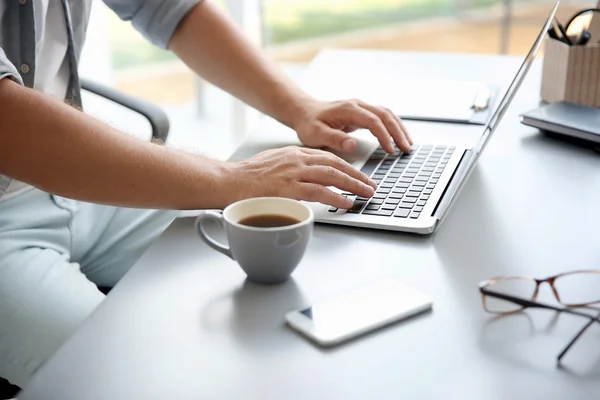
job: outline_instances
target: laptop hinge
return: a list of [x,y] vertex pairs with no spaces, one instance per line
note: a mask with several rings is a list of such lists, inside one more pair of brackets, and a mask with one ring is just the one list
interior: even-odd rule
[[467,177],[471,160],[475,154],[472,150],[466,150],[463,154],[460,161],[442,195],[433,212],[433,216],[440,221],[442,220],[457,194]]

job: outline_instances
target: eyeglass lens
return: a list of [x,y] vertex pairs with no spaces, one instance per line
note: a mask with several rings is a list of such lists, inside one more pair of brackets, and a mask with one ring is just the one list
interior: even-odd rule
[[566,33],[573,42],[576,43],[580,40],[583,32],[588,30],[592,17],[595,14],[592,12],[586,12],[579,16],[574,19],[569,25],[566,30]]
[[[528,300],[532,300],[536,289],[536,283],[533,279],[521,278],[508,278],[496,280],[489,285],[488,289],[492,291]],[[484,305],[486,310],[493,313],[504,313],[517,311],[522,308],[520,305],[504,300],[485,295],[484,300]]]
[[600,302],[600,273],[592,273],[584,272],[578,273],[576,272],[563,275],[555,280],[554,286],[560,297],[560,302],[565,305],[570,306],[592,304]]

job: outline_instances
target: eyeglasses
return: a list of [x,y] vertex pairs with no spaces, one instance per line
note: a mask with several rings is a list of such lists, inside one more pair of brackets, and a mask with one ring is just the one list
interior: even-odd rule
[[[538,279],[530,277],[515,277],[495,278],[480,283],[479,287],[482,298],[483,308],[490,313],[505,315],[520,312],[528,308],[536,308],[547,309],[585,317],[589,321],[560,353],[556,359],[559,364],[566,353],[590,326],[595,322],[600,323],[600,314],[593,316],[587,313],[572,308],[587,307],[600,303],[600,270],[581,270],[556,275],[543,279]],[[549,284],[556,300],[565,307],[558,307],[536,302],[540,287],[544,283]]]
[[589,8],[580,11],[573,15],[569,21],[563,26],[555,16],[553,22],[553,26],[550,30],[549,33],[552,38],[562,41],[569,45],[585,45],[592,39],[598,42],[599,38],[592,38],[589,29],[593,17],[600,18],[600,14],[595,16],[596,13],[600,13],[600,8]]

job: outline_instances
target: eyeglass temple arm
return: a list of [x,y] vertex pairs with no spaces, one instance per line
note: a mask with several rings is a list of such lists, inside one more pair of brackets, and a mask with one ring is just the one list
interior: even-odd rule
[[557,356],[557,362],[559,365],[562,359],[568,351],[593,323],[596,322],[600,323],[600,313],[595,317],[585,313],[580,312],[567,308],[562,308],[535,302],[528,300],[488,290],[485,287],[480,290],[488,296],[505,300],[526,307],[548,309],[585,317],[589,319],[588,323],[586,324]]
[[576,335],[567,345],[560,353],[557,357],[557,363],[560,364],[562,359],[567,352],[594,322],[600,322],[597,317],[600,317],[600,313],[596,318],[592,318]]
[[588,314],[574,310],[564,307],[563,308],[535,302],[521,298],[515,297],[501,293],[482,288],[482,292],[486,295],[492,297],[502,299],[520,305],[524,307],[537,308],[548,309],[552,310],[580,316],[590,319],[590,320],[599,322],[598,317],[594,317]]

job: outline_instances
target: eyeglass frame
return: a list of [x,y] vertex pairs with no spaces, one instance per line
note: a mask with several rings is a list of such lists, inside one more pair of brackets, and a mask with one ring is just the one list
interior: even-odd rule
[[[493,278],[479,283],[479,290],[482,296],[482,304],[484,309],[488,312],[500,315],[508,315],[523,311],[528,308],[539,308],[557,311],[579,316],[589,319],[588,323],[583,327],[557,356],[557,364],[560,365],[562,359],[568,351],[590,326],[595,322],[600,323],[600,312],[595,317],[589,314],[571,309],[584,307],[599,303],[600,300],[586,303],[568,305],[562,302],[554,285],[555,281],[562,276],[585,273],[589,273],[600,274],[600,270],[577,270],[554,275],[543,279],[539,279],[531,277],[519,276]],[[513,296],[490,290],[487,287],[501,281],[511,280],[512,279],[523,279],[533,281],[537,284],[531,300]],[[521,306],[521,308],[516,310],[504,312],[493,312],[488,309],[486,305],[486,296],[505,300]],[[566,307],[558,307],[546,304],[536,302],[538,292],[539,288],[542,283],[548,283],[551,287],[556,300]]]
[[579,37],[575,43],[571,39],[567,34],[570,26],[576,19],[587,13],[595,14],[593,13],[600,13],[600,8],[588,8],[580,11],[573,15],[569,21],[564,26],[560,23],[556,17],[553,18],[553,25],[549,31],[549,35],[554,39],[559,40],[565,43],[570,46],[573,45],[584,45],[588,43],[588,41],[592,39],[588,31],[584,29],[579,33]]

